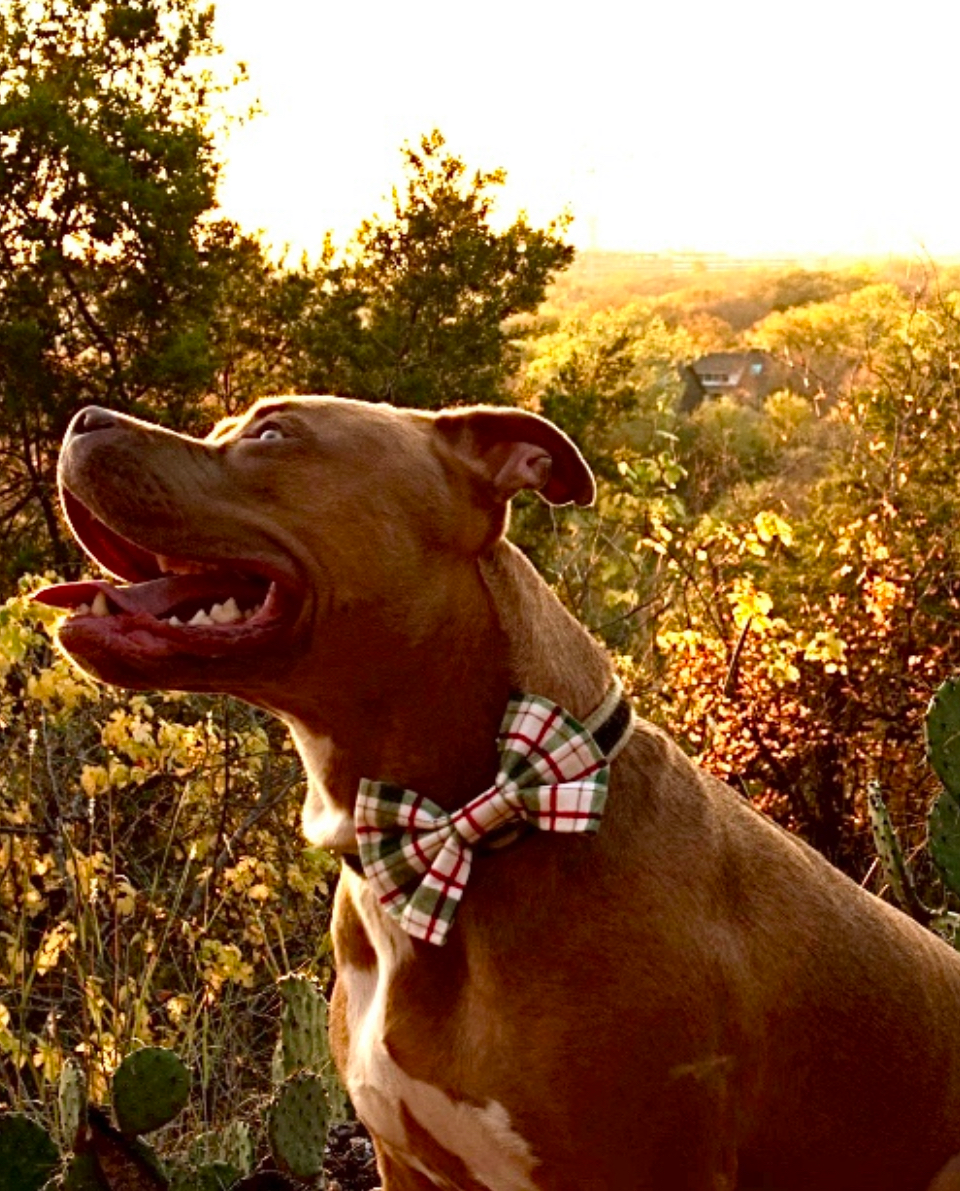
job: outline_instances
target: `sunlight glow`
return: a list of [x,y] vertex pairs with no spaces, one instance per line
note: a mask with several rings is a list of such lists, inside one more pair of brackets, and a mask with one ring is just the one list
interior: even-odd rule
[[960,255],[959,179],[953,54],[960,38],[960,6],[953,0],[877,3],[872,0],[811,0],[803,5],[754,0],[678,0],[670,5],[599,0],[576,14],[539,0],[491,0],[481,8],[420,0],[400,6],[381,0],[358,5],[317,5],[311,0],[219,0],[216,27],[229,59],[245,61],[266,113],[231,135],[221,196],[224,211],[250,230],[262,228],[273,245],[316,252],[329,228],[340,245],[400,180],[399,146],[437,126],[469,167],[509,171],[500,211],[507,220],[521,208],[542,223],[569,207],[576,217],[571,237],[578,246],[630,251],[701,250],[743,255],[929,253],[940,257]]

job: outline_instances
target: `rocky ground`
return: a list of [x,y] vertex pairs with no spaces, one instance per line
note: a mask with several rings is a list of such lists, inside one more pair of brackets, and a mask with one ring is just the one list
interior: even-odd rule
[[[327,1143],[323,1185],[325,1191],[379,1191],[379,1178],[372,1144],[363,1126],[358,1121],[332,1126]],[[319,1179],[299,1181],[265,1165],[233,1187],[233,1191],[303,1191],[320,1183]],[[117,1184],[114,1191],[153,1191],[153,1188],[140,1183]]]
[[375,1191],[379,1186],[379,1181],[373,1147],[366,1130],[357,1121],[332,1127],[329,1135],[325,1170],[327,1191]]

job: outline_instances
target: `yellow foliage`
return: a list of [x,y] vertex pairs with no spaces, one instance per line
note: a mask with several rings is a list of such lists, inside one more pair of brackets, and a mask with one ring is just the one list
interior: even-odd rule
[[164,1004],[164,1009],[174,1025],[178,1026],[186,1020],[194,1007],[193,1003],[190,998],[182,994],[169,997]]
[[208,986],[216,992],[220,991],[226,983],[235,983],[247,988],[253,987],[254,981],[254,967],[250,962],[244,959],[239,947],[233,943],[223,943],[215,939],[206,939],[201,942],[199,958],[202,972]]
[[126,877],[121,876],[117,879],[114,900],[114,907],[118,916],[127,917],[133,914],[137,905],[137,891]]
[[80,783],[82,789],[88,798],[92,798],[105,791],[109,788],[110,782],[107,769],[101,765],[84,765],[81,770]]
[[297,796],[277,798],[297,782],[298,769],[290,746],[260,713],[217,697],[126,694],[94,684],[53,651],[42,627],[57,618],[20,596],[0,608],[0,765],[0,1025],[0,1083],[16,1069],[24,1091],[34,1102],[45,1102],[66,1056],[81,1056],[94,1100],[109,1096],[109,1075],[131,1046],[154,1039],[196,1062],[212,1048],[251,1048],[247,1079],[270,1069],[261,1019],[236,1013],[234,1001],[271,985],[278,973],[294,967],[325,974],[330,868],[301,857]]
[[27,695],[54,713],[72,712],[81,702],[98,699],[100,692],[93,682],[73,667],[62,657],[37,673],[29,675],[27,681]]
[[794,538],[793,530],[789,523],[772,511],[764,511],[757,514],[753,521],[760,541],[767,544],[779,539],[785,547],[792,545]]
[[76,938],[77,934],[76,930],[71,924],[63,922],[56,925],[46,932],[34,960],[34,967],[37,974],[42,976],[56,967],[62,957],[68,953]]
[[108,856],[103,851],[97,851],[87,856],[75,851],[66,862],[67,869],[84,901],[95,902],[100,893],[102,878],[110,873],[110,862]]
[[35,1043],[31,1059],[33,1066],[42,1073],[42,1079],[48,1083],[53,1084],[59,1077],[63,1065],[64,1057],[61,1049],[53,1038],[41,1036]]
[[751,628],[762,636],[772,627],[769,614],[773,606],[772,598],[766,593],[756,590],[750,578],[735,578],[732,582],[727,598],[732,607],[735,623],[741,629],[748,621],[752,621]]
[[24,1038],[15,1033],[12,1027],[12,1017],[6,1006],[0,1001],[0,1052],[5,1053],[18,1069],[26,1065],[30,1060],[30,1053],[29,1048]]
[[876,625],[881,628],[887,624],[890,614],[901,601],[901,593],[899,585],[888,578],[877,576],[871,576],[864,579],[862,586],[864,605]]
[[803,647],[803,656],[805,661],[815,661],[823,663],[824,672],[828,674],[838,673],[847,674],[846,661],[847,645],[834,631],[818,631],[813,636]]

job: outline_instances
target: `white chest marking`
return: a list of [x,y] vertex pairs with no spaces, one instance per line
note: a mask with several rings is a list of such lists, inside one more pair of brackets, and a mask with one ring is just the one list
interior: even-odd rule
[[307,773],[308,790],[302,814],[303,831],[306,838],[312,844],[340,851],[351,851],[356,849],[355,823],[347,810],[334,801],[327,792],[325,783],[332,747],[328,739],[315,736],[298,720],[290,716],[286,721]]
[[390,1056],[384,1044],[385,1007],[392,974],[413,949],[407,935],[384,920],[377,907],[369,903],[373,895],[362,879],[346,869],[342,878],[350,881],[350,892],[377,955],[377,969],[341,968],[338,977],[345,985],[350,1043],[347,1084],[357,1112],[377,1138],[402,1161],[446,1191],[458,1191],[455,1184],[416,1155],[404,1128],[401,1106],[445,1150],[460,1159],[474,1181],[493,1191],[538,1191],[531,1175],[537,1163],[527,1142],[512,1127],[507,1109],[492,1099],[481,1107],[453,1099],[438,1087],[409,1076]]

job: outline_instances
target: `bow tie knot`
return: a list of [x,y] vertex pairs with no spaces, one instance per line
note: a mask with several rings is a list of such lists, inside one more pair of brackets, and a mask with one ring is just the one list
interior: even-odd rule
[[[508,789],[495,784],[491,789],[459,810],[449,815],[450,827],[464,844],[474,846],[507,824],[524,816],[524,807],[515,787]],[[441,819],[435,824],[436,830],[442,830]]]
[[[386,911],[412,936],[439,944],[445,942],[472,866],[474,848],[506,825],[525,822],[543,831],[594,833],[598,830],[607,794],[608,758],[623,745],[632,726],[632,713],[615,683],[601,707],[582,725],[554,702],[533,695],[517,696],[510,700],[499,734],[501,767],[494,785],[456,811],[447,812],[428,799],[402,787],[362,779],[355,812],[361,866]],[[605,755],[590,729],[609,737],[612,724],[615,733]]]

